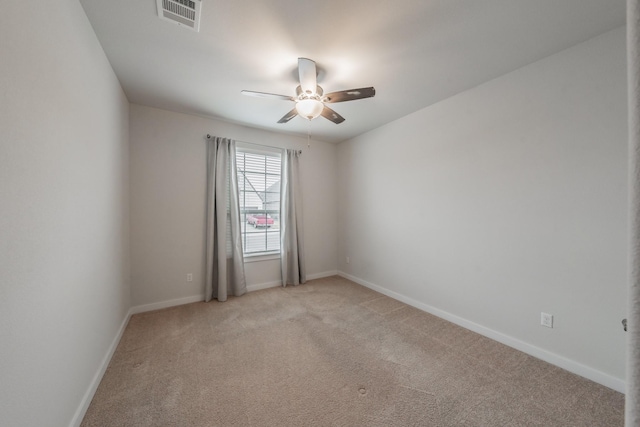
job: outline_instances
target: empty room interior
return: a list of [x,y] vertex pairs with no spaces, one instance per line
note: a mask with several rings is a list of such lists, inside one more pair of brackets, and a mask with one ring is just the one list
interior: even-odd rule
[[629,112],[627,2],[623,0],[399,0],[308,1],[120,0],[37,1],[4,3],[0,21],[0,424],[4,426],[356,426],[623,426],[628,384],[628,340],[630,248]]

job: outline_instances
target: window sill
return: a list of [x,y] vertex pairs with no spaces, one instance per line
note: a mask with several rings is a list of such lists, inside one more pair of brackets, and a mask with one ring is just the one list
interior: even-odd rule
[[255,254],[245,254],[244,257],[244,263],[248,263],[273,260],[280,259],[280,253],[259,253]]

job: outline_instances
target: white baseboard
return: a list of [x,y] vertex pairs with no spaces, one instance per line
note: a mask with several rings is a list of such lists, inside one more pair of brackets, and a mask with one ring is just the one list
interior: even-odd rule
[[[249,285],[247,287],[247,291],[250,292],[265,289],[281,286],[282,282],[279,280],[277,281],[267,282],[259,284]],[[326,277],[334,276],[338,274],[337,269],[332,271],[328,271],[319,273],[310,274],[306,276],[307,280],[313,280]]]
[[251,292],[269,288],[277,287],[282,285],[282,281],[278,280],[278,281],[267,282],[259,284],[249,285],[247,285],[247,292]]
[[106,353],[83,398],[71,421],[70,427],[79,427],[98,387],[116,349],[132,314],[132,310],[130,309],[123,320],[118,331]]
[[338,271],[337,270],[333,270],[331,271],[325,271],[325,272],[310,274],[306,276],[307,280],[312,280],[333,276],[338,275]]
[[337,271],[338,275],[397,300],[456,324],[537,358],[622,393],[625,393],[626,385],[625,381],[557,354],[553,353],[530,344],[447,312],[428,305],[414,299],[369,282],[341,271]]
[[153,303],[136,306],[131,308],[131,314],[135,314],[167,308],[191,303],[203,301],[205,300],[204,295],[195,295],[193,296],[185,297],[169,300]]

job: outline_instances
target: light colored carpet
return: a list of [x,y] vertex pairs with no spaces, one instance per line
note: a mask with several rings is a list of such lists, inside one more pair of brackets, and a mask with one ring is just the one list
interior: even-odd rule
[[624,399],[623,395],[344,279],[335,277],[310,281],[298,287],[272,288],[222,302],[196,303],[133,316],[81,425],[85,426],[491,426],[607,426],[624,426]]

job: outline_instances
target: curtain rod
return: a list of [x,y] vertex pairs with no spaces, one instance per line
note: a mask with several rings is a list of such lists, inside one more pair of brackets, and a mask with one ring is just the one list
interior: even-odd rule
[[[247,144],[255,145],[265,147],[278,149],[282,149],[281,147],[277,147],[271,146],[265,144],[261,144],[257,143],[233,139],[234,141],[242,143]],[[209,134],[207,134],[206,137],[207,139],[211,139],[213,137]],[[297,150],[301,155],[302,151],[302,150]]]

